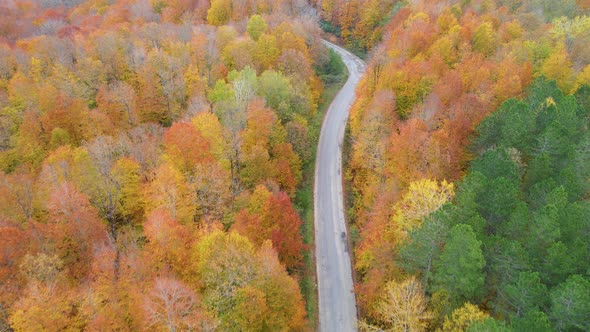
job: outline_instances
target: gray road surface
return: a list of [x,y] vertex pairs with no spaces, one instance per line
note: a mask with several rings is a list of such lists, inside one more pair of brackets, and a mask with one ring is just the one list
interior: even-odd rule
[[343,207],[342,174],[342,145],[345,128],[350,108],[355,98],[355,89],[366,65],[362,60],[349,52],[324,40],[326,45],[338,53],[342,58],[349,72],[349,79],[332,102],[324,119],[320,136],[316,159],[314,194],[314,207],[315,237],[319,303],[319,319],[321,332],[340,332],[357,331],[357,315],[351,265]]

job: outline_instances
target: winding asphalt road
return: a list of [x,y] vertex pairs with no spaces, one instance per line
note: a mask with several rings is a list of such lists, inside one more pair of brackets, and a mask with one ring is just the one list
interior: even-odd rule
[[319,299],[319,320],[321,332],[340,332],[357,331],[357,315],[350,256],[343,207],[342,172],[342,145],[345,128],[350,108],[355,98],[355,89],[366,66],[362,60],[344,49],[324,40],[324,44],[338,53],[344,62],[349,72],[348,80],[332,102],[323,121],[316,158],[314,193],[314,212],[316,257]]

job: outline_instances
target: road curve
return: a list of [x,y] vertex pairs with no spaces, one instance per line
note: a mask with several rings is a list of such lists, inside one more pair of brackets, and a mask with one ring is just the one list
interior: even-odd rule
[[319,323],[321,332],[340,332],[357,331],[357,315],[351,265],[347,237],[347,229],[345,225],[342,183],[342,144],[349,110],[355,98],[355,90],[360,78],[366,67],[365,63],[359,58],[344,49],[324,40],[325,45],[332,49],[340,55],[349,72],[349,78],[330,105],[324,119],[320,135],[316,158],[314,192],[314,213],[316,261],[319,301]]

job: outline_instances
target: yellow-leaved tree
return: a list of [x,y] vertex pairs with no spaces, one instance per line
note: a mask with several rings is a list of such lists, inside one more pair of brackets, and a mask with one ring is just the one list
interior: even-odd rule
[[437,210],[454,196],[454,185],[445,181],[439,182],[435,180],[423,179],[410,183],[408,190],[401,200],[395,205],[392,220],[403,232],[408,232],[420,225],[423,219],[431,213]]
[[394,280],[387,283],[379,301],[376,304],[376,312],[380,323],[380,327],[371,326],[363,322],[360,324],[362,330],[389,331],[413,331],[417,332],[426,330],[433,315],[427,309],[427,303],[421,283],[412,276],[402,282],[398,282]]
[[490,316],[475,305],[468,302],[461,307],[453,311],[450,318],[449,317],[445,318],[442,331],[445,332],[462,332],[466,330],[472,323],[484,320]]
[[560,88],[564,91],[567,92],[571,91],[575,82],[575,74],[568,53],[564,44],[560,42],[556,47],[552,53],[546,61],[541,69],[541,73],[551,80],[555,80]]
[[212,0],[210,9],[207,12],[207,23],[218,26],[226,24],[230,19],[232,14],[231,9],[232,8],[231,4],[231,0]]

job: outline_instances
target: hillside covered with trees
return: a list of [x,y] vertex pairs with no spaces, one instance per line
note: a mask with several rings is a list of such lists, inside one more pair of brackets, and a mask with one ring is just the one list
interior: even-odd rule
[[337,37],[345,47],[365,57],[368,67],[357,89],[348,125],[344,174],[360,327],[362,331],[590,331],[590,2],[586,0],[118,0],[4,0],[0,2],[0,331],[307,331],[316,329],[312,246],[309,223],[314,155],[325,92],[344,76],[342,62],[321,43],[326,32]]
[[[518,331],[583,331],[589,329],[590,295],[588,272],[590,219],[589,210],[588,111],[590,17],[586,16],[590,5],[583,1],[419,1],[352,1],[330,7],[339,1],[321,2],[322,16],[351,48],[368,52],[369,67],[357,90],[357,100],[351,112],[347,177],[350,187],[350,216],[357,285],[357,301],[365,330]],[[357,16],[350,18],[349,6],[358,6]],[[382,42],[373,42],[373,34],[382,35]],[[368,21],[372,29],[363,30]]]
[[33,331],[78,330],[101,331],[123,330],[278,331],[310,329],[299,281],[304,273],[303,254],[310,248],[302,242],[300,214],[293,202],[302,177],[302,166],[312,161],[310,122],[316,115],[323,85],[321,77],[333,77],[337,59],[321,44],[319,24],[305,1],[142,1],[40,1],[12,0],[0,2],[0,256],[0,330]]

